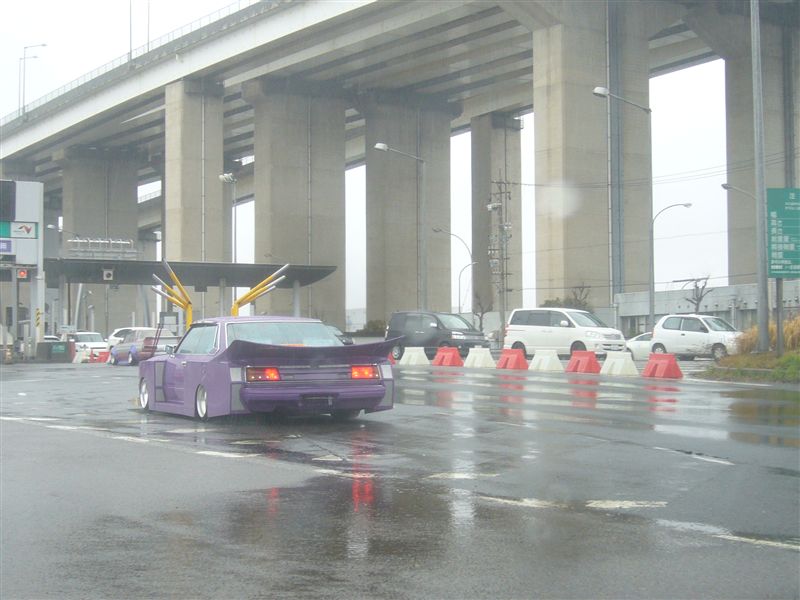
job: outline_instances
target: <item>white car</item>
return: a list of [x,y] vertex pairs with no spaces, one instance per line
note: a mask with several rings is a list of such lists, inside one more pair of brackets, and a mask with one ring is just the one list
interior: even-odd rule
[[80,331],[71,333],[65,334],[64,341],[70,341],[74,342],[76,351],[85,350],[100,352],[109,351],[109,345],[99,332]]
[[130,333],[134,331],[153,331],[153,328],[149,327],[141,327],[129,326],[127,327],[117,328],[109,335],[108,340],[109,347],[114,347],[119,343]]
[[645,332],[626,341],[626,351],[629,352],[634,360],[648,360],[649,356],[652,351],[652,332]]
[[538,350],[554,350],[560,355],[571,355],[573,351],[588,350],[603,355],[610,351],[623,351],[625,347],[625,339],[620,331],[609,327],[593,314],[586,311],[567,308],[537,308],[535,309],[514,309],[510,315],[505,335],[504,348],[518,348],[523,350],[526,356],[531,356]]
[[737,340],[742,332],[738,331],[725,320],[714,316],[695,314],[673,314],[662,317],[655,326],[652,339],[652,352],[657,353],[669,353],[688,358],[700,356],[709,356],[717,360],[731,354],[738,353]]

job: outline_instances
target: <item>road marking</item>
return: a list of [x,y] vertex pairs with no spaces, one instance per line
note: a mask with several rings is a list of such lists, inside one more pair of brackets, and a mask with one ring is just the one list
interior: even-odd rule
[[556,502],[545,501],[532,498],[514,499],[503,498],[487,496],[481,496],[481,498],[498,503],[529,508],[568,508],[568,505]]
[[59,425],[47,425],[46,428],[61,430],[76,430],[79,428],[75,426]]
[[588,508],[607,509],[621,509],[644,508],[659,508],[667,506],[667,502],[663,501],[627,501],[605,500],[596,500],[594,501],[589,501],[585,504]]
[[216,451],[197,451],[196,454],[210,456],[228,458],[242,458],[250,456],[250,455],[242,453],[220,452]]
[[149,439],[131,436],[112,436],[112,439],[115,439],[125,441],[140,443],[149,443]]
[[[616,509],[659,508],[666,506],[668,502],[662,501],[643,501],[605,500],[591,500],[583,503],[586,508],[607,510]],[[504,504],[529,508],[558,508],[565,509],[578,506],[576,504],[570,505],[565,503],[553,501],[548,501],[532,498],[512,499],[487,496],[480,496],[484,499]]]
[[439,473],[428,476],[427,479],[440,479],[463,480],[471,480],[497,477],[498,474],[469,473],[463,472],[456,472],[454,473]]
[[211,428],[197,427],[199,428],[190,428],[170,430],[165,433],[176,434],[201,433],[217,431],[217,429]]
[[769,540],[739,536],[718,534],[713,537],[725,540],[738,542],[742,542],[757,545],[779,548],[793,550],[800,553],[800,544],[786,543]]
[[708,456],[688,451],[674,450],[674,449],[659,447],[656,446],[652,449],[691,457],[697,460],[728,466],[735,466],[735,463],[720,458]]
[[23,421],[26,420],[22,417],[16,417],[0,416],[0,420],[7,421]]
[[43,417],[27,417],[27,420],[39,422],[45,422],[56,421],[60,420],[59,418]]
[[692,454],[692,458],[703,461],[713,463],[720,464],[733,467],[734,463],[727,461],[723,459],[719,459],[700,455]]
[[354,479],[370,479],[374,477],[373,473],[361,472],[349,473],[332,469],[325,469],[319,468],[314,470],[317,473],[327,475],[332,475]]
[[329,455],[318,457],[313,458],[312,461],[319,461],[336,462],[340,462],[344,460],[340,457],[332,454],[329,454]]

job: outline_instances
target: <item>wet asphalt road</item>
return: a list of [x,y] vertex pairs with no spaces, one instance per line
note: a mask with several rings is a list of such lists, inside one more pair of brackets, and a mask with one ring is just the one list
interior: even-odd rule
[[4,598],[355,598],[797,598],[800,593],[800,391],[710,383],[430,368],[397,370],[399,387],[397,408],[340,424],[323,417],[271,422],[256,417],[219,419],[206,423],[135,409],[136,368],[84,365],[1,365],[0,378],[0,596]]

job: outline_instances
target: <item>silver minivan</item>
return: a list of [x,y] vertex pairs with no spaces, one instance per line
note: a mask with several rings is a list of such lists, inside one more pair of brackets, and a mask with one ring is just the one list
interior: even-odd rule
[[511,312],[506,330],[504,348],[518,348],[523,350],[527,356],[531,356],[538,350],[554,350],[560,355],[570,356],[574,351],[588,350],[604,356],[608,351],[622,351],[626,348],[623,334],[618,330],[607,326],[597,317],[590,312],[568,308],[537,308],[535,309],[516,309]]

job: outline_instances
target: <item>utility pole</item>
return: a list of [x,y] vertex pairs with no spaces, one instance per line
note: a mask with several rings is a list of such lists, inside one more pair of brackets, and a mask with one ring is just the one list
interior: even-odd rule
[[510,186],[508,181],[492,181],[498,190],[491,194],[491,199],[486,209],[491,213],[491,230],[488,249],[489,264],[492,275],[492,281],[497,290],[500,323],[499,340],[501,348],[504,342],[506,314],[507,309],[508,275],[508,241],[510,237],[511,224],[507,222],[507,207],[510,200]]

